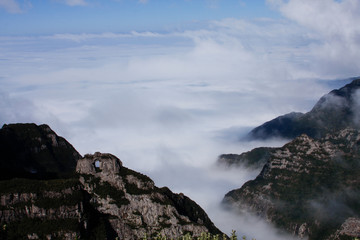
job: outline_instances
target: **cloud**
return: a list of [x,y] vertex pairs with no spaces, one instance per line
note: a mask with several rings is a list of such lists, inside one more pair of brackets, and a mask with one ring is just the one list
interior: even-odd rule
[[[181,191],[197,201],[208,210],[214,221],[228,232],[227,228],[241,227],[235,219],[232,225],[225,223],[226,218],[217,211],[216,205],[227,191],[240,186],[257,174],[240,170],[225,172],[211,168],[220,153],[242,153],[262,143],[240,143],[236,137],[246,133],[243,129],[249,129],[277,116],[293,111],[307,112],[319,98],[331,89],[318,84],[316,80],[353,75],[359,63],[353,60],[346,67],[342,61],[348,56],[354,60],[353,55],[336,50],[338,57],[330,61],[324,59],[327,44],[333,44],[334,40],[326,41],[326,30],[321,30],[296,20],[280,19],[258,19],[250,21],[235,19],[225,19],[220,21],[213,21],[201,28],[176,32],[161,33],[155,32],[132,32],[124,34],[107,33],[99,34],[65,34],[39,37],[19,38],[0,38],[2,69],[0,79],[3,93],[0,108],[3,113],[0,119],[2,123],[31,121],[47,123],[59,134],[67,139],[83,154],[97,151],[110,152],[117,156],[129,167],[147,174],[160,186],[166,185],[175,191]],[[249,232],[248,237],[267,238],[261,237]],[[346,38],[339,38],[339,44],[345,42]],[[278,8],[286,6],[282,1]],[[84,1],[71,3],[81,5]],[[246,233],[245,228],[239,232]]]
[[352,74],[357,75],[360,65],[357,60],[360,52],[360,27],[355,23],[360,21],[360,17],[358,13],[360,10],[360,2],[356,0],[331,1],[325,0],[314,1],[308,0],[304,1],[296,0],[285,1],[281,0],[268,0],[269,3],[276,8],[287,18],[293,21],[308,30],[308,36],[315,40],[314,44],[309,47],[309,51],[313,52],[314,58],[314,68],[323,74],[337,74],[341,75],[348,74]]
[[219,7],[219,0],[206,0],[206,6],[209,8],[215,9]]
[[[272,224],[261,218],[245,212],[241,215],[236,214],[232,212],[222,209],[217,206],[213,206],[213,210],[210,212],[214,215],[209,215],[214,219],[222,219],[219,222],[215,221],[215,225],[221,227],[222,230],[230,235],[232,230],[236,230],[236,233],[239,239],[244,239],[243,237],[247,237],[245,239],[258,239],[281,240],[293,240],[298,239],[289,234],[282,232],[273,226]],[[236,223],[236,225],[233,224]]]
[[31,3],[29,1],[25,1],[23,2],[25,3],[21,4],[15,0],[0,0],[0,8],[4,8],[7,12],[15,14],[23,13],[25,10],[31,7]]
[[360,127],[360,110],[359,112],[360,106],[360,90],[358,90],[352,95],[353,105],[351,110],[353,111],[353,124],[358,127]]
[[91,34],[87,33],[75,34],[68,33],[56,34],[49,36],[43,36],[40,38],[55,40],[67,40],[79,43],[84,42],[96,40],[101,40],[99,41],[108,40],[113,40],[130,39],[135,37],[142,38],[160,38],[164,35],[158,34],[160,33],[148,32],[141,32],[133,31],[129,33],[116,33],[108,32],[97,34]]
[[0,92],[0,108],[2,113],[0,117],[0,123],[4,124],[5,123],[12,123],[20,121],[21,122],[28,122],[35,121],[35,117],[34,117],[33,113],[37,111],[36,107],[29,101],[25,100],[26,99],[21,99],[10,97],[8,93]]
[[56,0],[58,1],[65,4],[69,6],[85,6],[89,4],[84,0]]

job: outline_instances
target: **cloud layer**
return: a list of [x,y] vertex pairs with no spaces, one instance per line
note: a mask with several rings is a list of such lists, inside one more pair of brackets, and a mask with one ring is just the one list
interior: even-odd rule
[[[264,144],[278,146],[284,142],[261,143],[257,142],[244,143],[237,140],[253,127],[282,114],[294,111],[307,112],[319,98],[331,89],[319,84],[318,80],[344,78],[359,75],[359,57],[358,16],[353,12],[359,7],[356,1],[274,1],[268,1],[284,15],[287,19],[258,19],[250,21],[231,19],[210,22],[204,27],[169,33],[144,32],[89,34],[67,34],[33,37],[0,37],[1,83],[0,123],[19,122],[47,123],[59,134],[67,138],[81,154],[98,151],[110,152],[121,158],[125,165],[147,174],[160,186],[166,185],[176,192],[183,192],[201,204],[224,230],[240,228],[235,221],[231,223],[222,222],[224,218],[215,206],[227,191],[240,186],[246,181],[254,177],[258,173],[241,170],[230,172],[212,168],[218,155],[224,153],[239,153]],[[307,21],[312,17],[319,17],[314,25]],[[339,16],[336,21],[329,19],[334,14]],[[257,237],[249,232],[248,237]]]
[[357,73],[359,68],[359,64],[352,62],[359,57],[360,45],[360,27],[355,23],[360,21],[360,17],[358,13],[360,10],[360,2],[356,0],[331,1],[325,0],[314,1],[308,0],[304,1],[292,0],[288,1],[278,0],[268,0],[268,2],[274,6],[287,18],[295,22],[306,29],[308,33],[316,42],[308,48],[314,54],[314,69],[324,75],[330,76],[336,74]]

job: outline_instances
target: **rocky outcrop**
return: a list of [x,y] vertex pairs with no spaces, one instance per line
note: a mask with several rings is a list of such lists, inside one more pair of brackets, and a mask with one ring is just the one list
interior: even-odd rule
[[1,174],[0,189],[0,239],[130,239],[141,239],[145,236],[154,237],[159,234],[172,238],[188,233],[197,236],[204,232],[215,234],[222,234],[214,225],[201,207],[183,194],[175,194],[167,188],[158,188],[150,178],[142,174],[126,168],[116,156],[106,153],[87,154],[83,159],[74,148],[64,139],[56,135],[47,125],[23,124],[4,125],[0,132],[0,170]]
[[345,129],[333,134],[329,134],[322,138],[317,140],[303,134],[281,148],[275,149],[257,178],[246,183],[239,189],[233,190],[226,195],[223,201],[225,205],[240,212],[245,211],[250,211],[272,222],[279,227],[301,237],[309,236],[310,239],[325,239],[332,234],[350,217],[355,217],[359,215],[360,204],[358,200],[360,193],[360,181],[358,174],[360,167],[360,131],[352,129]]
[[245,152],[241,154],[223,154],[218,157],[217,164],[224,167],[229,168],[235,167],[253,169],[261,169],[266,163],[270,158],[271,154],[272,153],[274,149],[269,147],[259,147],[247,152]]
[[251,131],[247,137],[251,139],[265,139],[281,137],[281,138],[292,139],[301,135],[301,134],[305,134],[313,138],[320,138],[326,136],[326,134],[341,130],[341,129],[350,128],[360,129],[360,121],[359,109],[360,103],[359,99],[360,89],[360,79],[356,79],[340,89],[334,90],[323,96],[309,112],[304,114],[300,113],[292,113],[281,116],[267,122]]
[[124,167],[119,159],[110,154],[95,153],[94,155],[86,155],[83,159],[79,160],[76,170],[80,175],[80,181],[85,189],[91,196],[90,201],[99,212],[108,216],[110,224],[120,239],[139,239],[145,236],[155,236],[159,234],[173,238],[178,237],[188,232],[198,237],[203,232],[210,232],[214,234],[221,233],[213,224],[203,210],[194,202],[182,194],[175,194],[166,188],[160,189],[156,187],[151,179],[144,175]]
[[358,218],[349,218],[341,225],[340,229],[335,232],[335,234],[330,237],[330,239],[337,240],[339,240],[349,238],[358,238],[360,235],[360,219]]
[[0,222],[2,227],[0,230],[0,239],[52,239],[56,238],[65,239],[73,239],[80,235],[81,230],[84,226],[84,218],[85,214],[84,207],[84,196],[81,190],[81,185],[77,179],[36,180],[26,179],[1,180],[0,191]]
[[77,161],[81,156],[74,148],[71,144],[67,142],[64,138],[57,136],[55,132],[47,125],[25,124],[5,124],[0,130],[0,151],[1,155],[0,168],[0,179],[10,179],[16,177],[20,177],[44,179],[51,179],[63,177],[68,175],[74,173]]

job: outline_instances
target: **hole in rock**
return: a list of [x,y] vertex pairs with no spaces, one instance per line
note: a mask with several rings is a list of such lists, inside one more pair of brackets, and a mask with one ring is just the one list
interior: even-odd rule
[[97,162],[96,160],[94,164],[96,168],[99,168],[100,167],[100,163],[97,159]]

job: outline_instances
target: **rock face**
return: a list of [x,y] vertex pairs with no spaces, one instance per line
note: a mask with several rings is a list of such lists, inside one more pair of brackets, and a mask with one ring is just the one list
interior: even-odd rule
[[42,125],[38,126],[34,124],[10,124],[8,125],[4,125],[0,130],[0,151],[1,155],[0,168],[0,179],[9,179],[15,177],[38,178],[42,179],[47,178],[56,178],[65,176],[74,173],[77,161],[81,156],[74,148],[71,144],[67,142],[64,138],[57,136],[55,132],[47,125]]
[[360,129],[360,116],[359,112],[360,104],[360,79],[355,79],[349,84],[337,90],[334,90],[322,97],[313,108],[311,111],[305,114],[299,113],[291,113],[274,119],[254,129],[249,133],[248,138],[253,139],[265,139],[277,137],[292,139],[302,134],[306,134],[311,137],[316,138],[320,138],[327,135],[325,134],[347,128],[351,128]]
[[66,140],[58,136],[46,125],[37,126],[33,124],[4,125],[0,132],[0,164],[2,173],[0,183],[0,239],[133,239],[141,239],[146,235],[152,238],[159,233],[171,238],[175,238],[186,233],[190,233],[196,236],[204,232],[215,234],[222,234],[214,225],[202,208],[193,201],[182,194],[175,194],[167,188],[157,188],[149,177],[125,167],[119,159],[111,154],[100,153],[88,154],[82,159],[78,153]]
[[166,236],[176,238],[188,232],[196,236],[200,235],[203,232],[210,232],[214,234],[219,234],[221,233],[213,224],[202,209],[194,202],[182,194],[175,194],[165,187],[161,189],[156,187],[151,179],[146,176],[124,167],[119,159],[110,154],[95,153],[94,155],[86,155],[83,159],[79,160],[76,170],[80,175],[80,180],[85,190],[89,193],[91,197],[90,201],[96,210],[105,215],[109,216],[109,221],[117,236],[121,239],[140,239],[146,235],[154,237],[160,233]]
[[360,236],[360,219],[358,218],[348,218],[341,226],[339,230],[336,231],[336,232],[331,238],[335,240],[339,240],[347,238],[355,238]]
[[[223,203],[229,207],[238,211],[250,211],[272,222],[277,226],[290,232],[300,237],[309,237],[309,239],[326,239],[338,229],[348,219],[352,217],[358,217],[360,213],[360,204],[358,200],[360,195],[360,179],[358,175],[360,168],[360,131],[353,129],[345,129],[316,140],[304,134],[295,139],[281,148],[275,149],[270,154],[269,159],[256,179],[245,183],[241,188],[229,192],[224,198]],[[341,234],[351,236],[348,231],[341,230]],[[354,230],[356,237],[360,237]]]
[[84,202],[84,194],[81,189],[81,185],[77,179],[55,179],[51,180],[21,179],[16,178],[9,180],[4,180],[0,181],[0,221],[1,225],[0,234],[0,239],[52,239],[56,238],[63,239],[74,239],[82,233],[84,233],[84,219],[86,216]]
[[270,158],[271,154],[274,150],[274,148],[264,147],[259,147],[247,152],[240,154],[223,154],[219,156],[217,162],[220,166],[224,166],[229,168],[234,167],[240,167],[252,169],[261,169],[266,163]]

